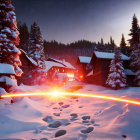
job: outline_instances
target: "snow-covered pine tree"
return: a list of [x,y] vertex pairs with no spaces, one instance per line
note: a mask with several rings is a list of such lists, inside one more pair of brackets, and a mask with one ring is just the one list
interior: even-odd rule
[[115,43],[113,39],[112,40],[112,35],[110,38],[110,48],[109,46],[110,52],[113,52],[115,47]]
[[130,46],[130,50],[131,48],[132,52],[136,44],[137,45],[139,42],[139,29],[138,20],[135,14],[134,14],[132,22],[132,29],[131,27],[129,36],[131,36],[131,39],[129,40]]
[[127,47],[125,39],[124,34],[122,34],[121,43],[120,44],[121,52],[126,55],[128,55],[128,47]]
[[26,24],[27,23],[21,24],[23,25],[20,24],[18,28],[20,33],[19,38],[20,38],[20,42],[19,47],[20,48],[27,52],[28,51],[29,43],[29,33],[28,28]]
[[[131,59],[130,63],[130,67],[132,70],[132,71],[136,72],[138,68],[137,66],[138,62],[138,49],[139,45],[138,44],[134,44],[133,47],[133,49],[130,54],[130,59]],[[134,50],[134,48],[135,48],[135,49]]]
[[19,57],[20,53],[19,49],[16,47],[19,43],[19,33],[17,29],[17,25],[16,18],[15,10],[11,2],[11,0],[0,0],[0,63],[5,63],[10,64],[14,67],[16,75],[19,76],[22,74],[22,70],[19,67],[21,64]]
[[132,29],[130,29],[131,33],[129,34],[131,37],[130,41],[129,39],[130,45],[130,52],[131,50],[130,55],[131,60],[130,62],[130,66],[131,68],[135,73],[138,69],[138,65],[137,67],[138,63],[137,65],[138,59],[138,52],[140,41],[140,29],[138,23],[137,17],[136,17],[134,13],[132,24]]
[[31,26],[30,35],[30,44],[28,53],[30,57],[36,61],[38,65],[37,68],[35,68],[31,75],[32,75],[32,76],[34,79],[34,84],[41,84],[45,81],[46,77],[45,69],[46,69],[45,61],[45,57],[44,53],[43,44],[42,34],[41,33],[40,28],[35,21]]
[[[131,62],[131,66],[133,63],[133,65],[135,68],[136,76],[135,81],[136,79],[136,83],[139,87],[140,85],[140,44],[138,44],[136,48],[131,54],[132,55],[132,53],[134,58],[132,59],[134,60],[132,64]],[[131,56],[131,57],[132,57],[133,56]]]
[[106,83],[106,85],[114,89],[117,89],[126,87],[126,76],[124,72],[123,72],[124,70],[121,58],[121,54],[119,48],[117,48],[116,46],[115,51],[114,59],[111,60],[110,69],[108,77]]

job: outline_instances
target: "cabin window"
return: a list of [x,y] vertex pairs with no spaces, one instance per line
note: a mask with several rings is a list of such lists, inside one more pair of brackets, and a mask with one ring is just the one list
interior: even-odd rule
[[83,75],[80,75],[80,79],[83,79]]

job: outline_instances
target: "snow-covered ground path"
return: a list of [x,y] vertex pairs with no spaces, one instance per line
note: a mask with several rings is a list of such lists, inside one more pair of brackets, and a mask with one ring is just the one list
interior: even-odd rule
[[[34,139],[40,140],[38,139],[59,140],[103,140],[101,139],[110,140],[121,140],[125,139],[130,140],[140,140],[140,106],[129,105],[124,103],[117,102],[99,99],[83,98],[70,98],[72,97],[56,100],[51,100],[51,101],[46,98],[31,98],[25,97],[13,104],[10,104],[10,99],[0,100],[0,139],[23,139],[27,140]],[[74,92],[94,93],[112,95],[119,97],[131,98],[135,99],[140,100],[140,88],[130,88],[122,90],[110,90],[103,87],[82,83],[73,83],[73,85],[81,87],[79,90]],[[38,91],[47,90],[48,87],[31,87],[23,86],[18,89],[19,92],[34,91]],[[71,84],[67,84],[63,89],[71,89]]]

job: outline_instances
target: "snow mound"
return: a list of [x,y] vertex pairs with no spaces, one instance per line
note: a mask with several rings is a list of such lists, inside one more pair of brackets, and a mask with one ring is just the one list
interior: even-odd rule
[[0,88],[0,95],[8,93],[4,90],[6,89]]
[[0,135],[6,135],[15,133],[20,132],[26,131],[33,130],[37,127],[40,126],[40,123],[33,120],[37,117],[41,117],[43,115],[39,111],[35,109],[35,105],[34,102],[27,98],[24,98],[22,101],[15,103],[11,105],[11,104],[6,101],[8,100],[1,100],[0,103]]
[[1,118],[0,116],[0,127],[1,125],[0,130],[0,135],[6,135],[19,132],[31,130],[36,128],[39,124],[40,123],[27,122],[19,121],[15,119],[10,118],[10,116],[8,116],[0,114]]
[[0,73],[3,74],[10,74],[15,75],[14,67],[12,65],[8,64],[0,63]]
[[19,120],[28,120],[28,118],[33,119],[40,117],[42,117],[42,114],[39,107],[40,107],[36,101],[32,101],[34,100],[27,98],[29,97],[24,97],[23,99],[18,102],[16,102],[13,104],[12,117],[13,118],[17,118]]
[[140,118],[139,120],[140,112],[140,107],[136,106],[135,107],[131,105],[125,105],[123,109],[124,109],[124,112],[116,117],[114,120],[114,124],[124,124],[124,125],[122,128],[121,125],[118,125],[118,130],[119,128],[120,132],[128,136],[135,137],[135,139],[139,139],[140,137],[140,132],[139,134],[140,126]]

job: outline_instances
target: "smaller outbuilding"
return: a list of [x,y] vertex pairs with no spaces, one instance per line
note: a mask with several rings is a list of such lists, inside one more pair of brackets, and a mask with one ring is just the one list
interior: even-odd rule
[[10,87],[17,85],[16,84],[15,78],[15,74],[14,67],[12,65],[3,63],[0,63],[0,87],[3,88],[8,92]]
[[[87,82],[95,84],[104,86],[106,85],[106,81],[108,77],[109,71],[110,68],[109,68],[111,60],[114,58],[114,53],[102,52],[94,51],[91,59],[90,63],[92,66],[93,67],[91,71],[87,74],[86,79]],[[124,70],[125,75],[126,73],[127,78],[127,82],[128,86],[134,86],[135,73],[131,71],[129,67],[130,63],[130,58],[127,56],[123,54],[121,54],[121,58],[123,62]]]
[[91,57],[85,56],[79,56],[77,60],[78,72],[80,80],[82,77],[83,79],[84,80],[86,76],[92,69],[92,65],[90,64],[91,60]]

